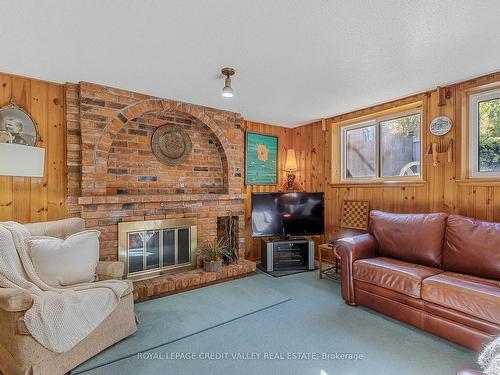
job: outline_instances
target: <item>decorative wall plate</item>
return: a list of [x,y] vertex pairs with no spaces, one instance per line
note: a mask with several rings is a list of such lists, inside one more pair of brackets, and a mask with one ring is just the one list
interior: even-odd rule
[[450,118],[446,116],[440,116],[433,119],[430,125],[430,132],[434,135],[438,136],[442,136],[446,134],[451,130],[452,126],[452,122]]
[[190,154],[192,149],[192,143],[190,138],[186,131],[182,127],[175,125],[162,125],[156,129],[152,136],[151,145],[153,153],[160,162],[167,165],[179,165],[186,161]]

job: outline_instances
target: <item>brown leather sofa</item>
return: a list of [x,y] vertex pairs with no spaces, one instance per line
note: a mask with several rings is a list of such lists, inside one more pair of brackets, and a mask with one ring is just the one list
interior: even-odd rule
[[341,283],[342,297],[351,306],[362,305],[474,350],[478,350],[500,332],[500,223],[492,223],[462,216],[441,213],[425,214],[394,214],[374,210],[370,214],[370,226],[369,233],[338,240],[334,248],[335,254],[341,258]]

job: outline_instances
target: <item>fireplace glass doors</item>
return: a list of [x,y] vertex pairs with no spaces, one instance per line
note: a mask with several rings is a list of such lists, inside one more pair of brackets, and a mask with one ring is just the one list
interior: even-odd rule
[[133,279],[139,279],[154,276],[169,271],[189,268],[193,268],[195,257],[193,253],[196,248],[197,238],[196,224],[194,219],[173,219],[169,220],[161,220],[119,223],[119,257],[126,265],[126,277]]

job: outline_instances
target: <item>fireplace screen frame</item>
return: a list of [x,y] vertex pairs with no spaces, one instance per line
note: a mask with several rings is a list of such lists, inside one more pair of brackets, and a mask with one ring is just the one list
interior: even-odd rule
[[[175,219],[152,220],[129,222],[124,222],[118,223],[118,252],[119,260],[125,263],[124,274],[124,278],[135,280],[145,279],[166,273],[173,272],[177,272],[196,268],[197,261],[195,252],[197,247],[197,220],[194,218],[177,218]],[[152,269],[145,269],[135,272],[129,272],[128,250],[129,244],[128,234],[142,232],[145,234],[152,231],[159,231],[159,267]],[[184,263],[162,266],[163,256],[163,240],[162,231],[174,230],[175,234],[174,238],[175,254],[176,262],[178,259],[178,231],[181,229],[189,229],[189,251],[190,261]],[[146,253],[147,242],[145,240],[143,244],[144,254]]]

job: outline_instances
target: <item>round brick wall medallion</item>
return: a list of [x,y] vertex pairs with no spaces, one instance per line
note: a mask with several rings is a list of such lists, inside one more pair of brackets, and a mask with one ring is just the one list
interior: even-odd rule
[[156,129],[152,136],[151,145],[153,153],[160,162],[167,165],[179,165],[186,161],[190,154],[192,149],[192,143],[190,138],[186,131],[179,126],[173,125],[162,125]]

